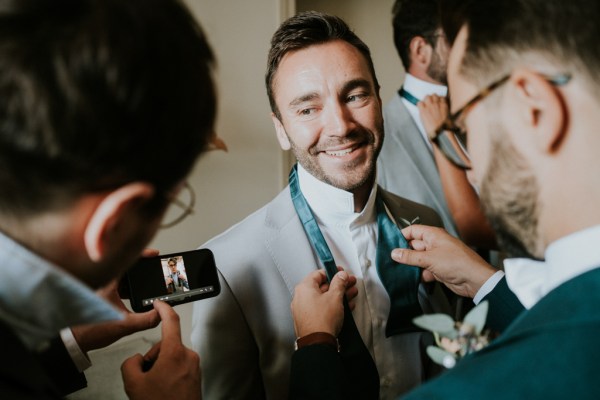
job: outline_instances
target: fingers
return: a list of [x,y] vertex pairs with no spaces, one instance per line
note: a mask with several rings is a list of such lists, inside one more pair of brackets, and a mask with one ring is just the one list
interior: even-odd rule
[[421,278],[422,282],[431,282],[436,281],[436,279],[434,275],[429,270],[425,269],[422,271],[422,275]]
[[160,323],[161,319],[157,311],[155,310],[151,310],[143,313],[128,313],[126,317],[128,331],[132,333],[156,327]]
[[347,287],[349,278],[347,272],[343,271],[339,271],[333,278],[330,283],[330,287],[329,291],[336,297],[341,298],[343,297]]
[[142,257],[151,257],[159,255],[159,250],[150,248],[147,248],[142,251]]
[[323,285],[328,283],[327,277],[325,271],[320,269],[312,272],[304,279],[302,283],[304,283],[308,284],[313,287],[320,287]]
[[121,371],[125,385],[127,386],[128,382],[137,381],[136,377],[142,374],[142,366],[144,362],[144,359],[141,354],[137,354],[124,361],[121,367]]
[[175,345],[181,345],[181,335],[180,320],[178,314],[167,304],[161,301],[157,301],[153,302],[155,310],[159,313],[162,323],[161,327],[163,346],[168,347]]
[[159,342],[155,343],[146,353],[143,357],[143,360],[150,363],[155,361],[158,357],[160,352],[161,344],[160,340]]
[[391,254],[392,259],[397,262],[403,264],[420,267],[421,268],[427,268],[430,264],[428,260],[427,253],[421,251],[406,249],[394,249]]
[[427,226],[421,225],[410,225],[407,227],[402,229],[401,231],[406,240],[410,241],[413,240],[422,240],[425,233],[427,229]]

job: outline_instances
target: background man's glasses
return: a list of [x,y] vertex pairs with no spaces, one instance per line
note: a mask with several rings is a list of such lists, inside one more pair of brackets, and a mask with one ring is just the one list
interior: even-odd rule
[[[431,139],[440,149],[447,159],[457,166],[463,169],[471,169],[471,161],[466,148],[467,144],[467,135],[465,121],[468,114],[474,107],[474,106],[487,97],[495,90],[507,82],[512,74],[507,74],[489,85],[483,89],[462,107],[454,113],[449,115],[436,131],[434,135]],[[571,74],[560,74],[553,76],[542,76],[551,83],[557,86],[564,85],[569,82],[571,78]]]
[[169,228],[174,226],[181,222],[189,215],[194,213],[195,199],[195,194],[192,188],[186,180],[177,196],[172,199],[169,207],[166,212],[164,219],[165,222],[161,223],[160,228]]

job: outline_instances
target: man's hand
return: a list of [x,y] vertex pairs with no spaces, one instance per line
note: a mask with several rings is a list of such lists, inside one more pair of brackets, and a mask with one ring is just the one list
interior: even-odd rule
[[441,126],[448,114],[448,104],[446,98],[435,95],[429,95],[417,104],[423,126],[429,138],[432,138],[437,128]]
[[392,258],[397,262],[423,268],[423,281],[429,281],[437,280],[441,282],[458,295],[473,298],[481,287],[497,270],[484,261],[480,256],[459,240],[447,233],[445,229],[421,225],[412,225],[403,229],[402,233],[409,242],[413,250],[407,249],[396,249],[392,251]]
[[201,376],[199,356],[193,351],[184,346],[181,340],[181,333],[179,316],[169,305],[160,301],[155,301],[154,306],[162,321],[162,340],[150,349],[144,356],[138,354],[126,360],[121,367],[125,389],[128,396],[131,400],[142,399],[147,400],[157,399],[161,400],[168,399],[186,400],[191,399],[201,399]]
[[118,291],[118,281],[111,281],[107,286],[97,290],[97,294],[111,303],[124,314],[125,318],[122,320],[86,325],[71,327],[72,333],[80,348],[86,354],[88,351],[105,347],[113,343],[119,339],[130,334],[156,327],[161,320],[155,309],[144,313],[134,313],[128,310],[120,298]]
[[291,308],[297,337],[302,337],[315,332],[326,332],[336,337],[341,329],[344,315],[343,298],[345,294],[352,304],[352,299],[357,295],[356,278],[348,275],[344,270],[337,273],[329,284],[324,270],[317,270],[308,275],[303,281],[296,286]]

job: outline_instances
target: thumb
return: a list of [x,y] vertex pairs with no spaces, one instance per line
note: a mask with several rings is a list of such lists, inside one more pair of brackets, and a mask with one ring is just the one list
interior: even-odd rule
[[426,252],[407,249],[398,248],[393,250],[391,254],[392,259],[398,263],[412,266],[416,266],[422,268],[426,268],[430,265],[427,261]]
[[348,285],[349,279],[347,272],[341,271],[334,276],[330,283],[329,291],[335,296],[340,298],[340,299],[344,296],[347,285]]

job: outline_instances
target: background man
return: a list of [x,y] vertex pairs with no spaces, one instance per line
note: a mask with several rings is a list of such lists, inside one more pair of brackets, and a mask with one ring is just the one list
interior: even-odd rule
[[[405,80],[398,92],[384,108],[384,121],[386,141],[378,161],[378,181],[381,186],[396,194],[429,206],[436,210],[442,218],[445,227],[453,236],[459,236],[469,245],[488,248],[495,246],[494,237],[481,210],[478,197],[461,170],[456,171],[451,163],[445,160],[430,140],[428,132],[432,123],[436,126],[440,121],[432,117],[432,109],[438,110],[440,101],[444,102],[447,94],[447,80],[446,75],[449,46],[442,28],[442,13],[450,12],[451,6],[441,7],[439,0],[396,0],[392,11],[393,17],[394,43],[405,70]],[[452,1],[452,9],[459,6],[460,2]],[[442,117],[446,117],[447,107]]]
[[[3,360],[0,370],[0,398],[36,399],[57,398],[68,389],[60,384],[74,380],[86,384],[70,360],[59,360],[53,350],[62,345],[51,341],[67,326],[118,320],[102,340],[116,340],[136,322],[138,328],[157,325],[156,311],[138,317],[125,317],[92,291],[114,279],[137,259],[158,228],[165,210],[178,191],[197,158],[211,138],[215,112],[215,94],[211,77],[213,56],[200,29],[189,14],[176,0],[76,0],[0,1],[0,197],[0,257],[2,261],[0,287],[0,342]],[[147,373],[142,371],[143,357],[138,354],[124,363],[123,372],[128,395],[133,399],[198,397],[200,383],[198,355],[182,346],[177,314],[160,301],[155,306],[163,322],[163,340],[145,356],[155,364]],[[155,162],[158,151],[179,155],[178,163],[167,169]],[[79,337],[83,350],[89,350],[90,336]],[[64,347],[57,352],[66,356]]]
[[[289,370],[296,336],[289,309],[294,286],[308,273],[322,264],[312,245],[297,211],[301,206],[302,221],[315,223],[309,231],[323,234],[319,249],[329,248],[337,265],[343,266],[357,283],[356,308],[347,320],[355,321],[357,328],[342,329],[341,354],[347,360],[345,373],[355,382],[349,397],[373,398],[380,389],[381,398],[391,398],[422,382],[428,371],[428,361],[421,351],[422,333],[409,332],[386,337],[390,299],[378,274],[376,258],[379,237],[376,216],[390,214],[396,222],[412,221],[419,216],[421,223],[441,226],[441,221],[432,209],[398,197],[378,188],[375,182],[376,162],[383,140],[383,125],[379,90],[368,48],[339,18],[311,12],[300,14],[284,22],[273,36],[269,53],[266,83],[277,137],[283,149],[292,149],[298,161],[297,171],[293,173],[290,183],[272,202],[223,234],[204,245],[213,251],[221,275],[222,291],[218,297],[195,303],[192,342],[202,358],[204,370],[204,393],[207,398],[286,398],[288,394]],[[418,288],[418,278],[412,288],[417,302],[418,289],[422,307],[452,312],[444,295],[435,286],[430,293]],[[355,341],[342,342],[350,332],[356,332]],[[306,200],[300,207],[294,202],[301,198]],[[381,256],[389,261],[389,252]]]
[[[444,125],[467,128],[474,175],[481,186],[482,201],[489,217],[496,229],[499,242],[509,254],[545,260],[527,266],[524,261],[506,270],[508,282],[528,309],[508,327],[502,335],[487,347],[462,361],[438,379],[417,389],[409,398],[487,399],[524,397],[540,399],[569,397],[591,399],[599,397],[597,361],[600,351],[596,343],[600,330],[600,314],[597,307],[600,284],[600,223],[598,179],[600,138],[596,133],[600,118],[596,111],[600,105],[597,71],[600,61],[596,43],[600,28],[594,22],[600,15],[600,5],[596,1],[582,0],[566,3],[559,0],[509,0],[500,2],[473,2],[465,9],[463,26],[452,48],[449,64],[449,80],[455,118]],[[312,289],[318,277],[311,276],[303,284],[311,295],[294,298],[294,314],[298,323],[319,298]],[[426,228],[412,227],[411,241],[426,254],[437,246]],[[415,256],[414,252],[396,251],[395,259],[404,260],[403,254]],[[319,364],[330,372],[331,365]]]

